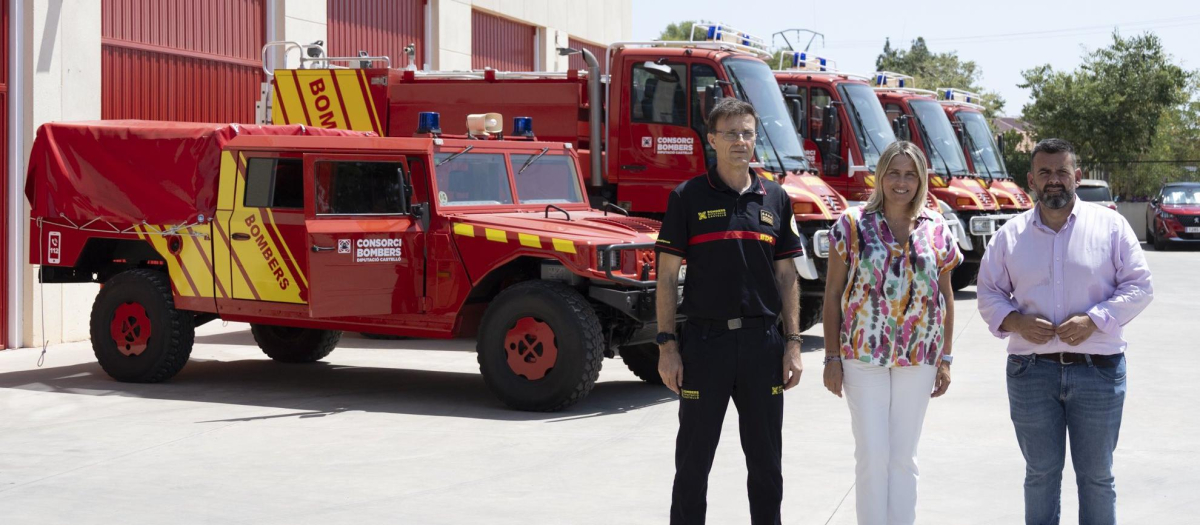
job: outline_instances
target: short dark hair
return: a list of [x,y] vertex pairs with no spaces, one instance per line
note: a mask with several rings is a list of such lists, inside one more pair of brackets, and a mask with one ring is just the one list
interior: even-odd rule
[[759,122],[759,117],[751,104],[735,98],[729,97],[720,99],[709,113],[707,123],[711,132],[715,132],[714,129],[720,119],[730,117],[743,116],[748,115],[754,117],[756,126]]
[[1069,154],[1072,164],[1078,168],[1077,156],[1071,143],[1063,139],[1057,138],[1048,138],[1040,141],[1036,144],[1031,153],[1030,157],[1031,167],[1038,153],[1053,154],[1064,152]]

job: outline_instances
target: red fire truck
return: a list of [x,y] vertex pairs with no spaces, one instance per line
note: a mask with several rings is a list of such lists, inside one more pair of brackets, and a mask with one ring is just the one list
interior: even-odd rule
[[930,164],[929,189],[938,199],[966,226],[967,235],[960,238],[960,246],[966,258],[953,272],[952,283],[955,290],[960,290],[974,282],[980,261],[989,239],[1002,224],[1014,215],[1002,213],[985,180],[971,173],[954,129],[937,99],[936,92],[914,88],[912,76],[889,72],[877,72],[874,79],[876,94],[899,137],[913,142],[922,148]]
[[[837,70],[832,61],[803,52],[790,52],[781,56],[780,69],[774,73],[804,146],[806,157],[826,182],[849,199],[850,205],[856,205],[868,199],[874,189],[876,165],[884,148],[895,140],[893,130],[867,77]],[[937,212],[943,211],[936,197],[929,192],[925,206]],[[955,215],[948,215],[948,225],[960,236],[965,235]]]
[[272,360],[297,363],[321,360],[333,350],[344,330],[430,338],[476,337],[479,366],[486,384],[504,403],[521,410],[558,410],[581,400],[591,391],[604,359],[620,346],[648,342],[655,332],[653,243],[659,223],[590,209],[574,145],[522,138],[501,140],[495,135],[381,138],[375,134],[295,125],[255,126],[127,121],[47,124],[38,129],[25,191],[31,205],[30,262],[41,265],[42,283],[103,282],[91,314],[92,345],[101,367],[117,381],[156,382],[172,378],[188,361],[196,326],[217,318],[250,323],[254,339]]
[[560,54],[583,53],[589,70],[561,72],[435,71],[390,68],[387,57],[326,58],[319,47],[287,43],[267,44],[301,51],[300,69],[267,70],[272,77],[264,93],[272,122],[373,131],[389,136],[410,136],[417,131],[418,112],[433,111],[452,117],[443,129],[451,133],[464,133],[465,115],[498,113],[533,117],[538,123],[537,136],[543,140],[566,142],[576,146],[588,180],[587,191],[597,209],[618,206],[636,216],[659,218],[665,210],[668,194],[676,185],[705,171],[715,156],[707,141],[706,113],[721,97],[737,97],[753,104],[761,117],[755,152],[762,169],[776,177],[791,197],[796,220],[805,239],[808,256],[796,260],[802,280],[802,327],[807,328],[820,320],[828,229],[845,207],[845,200],[811,171],[766,60],[770,56],[762,40],[719,24],[697,24],[691,41],[618,42],[610,45],[604,59],[609,75],[599,75],[599,60],[585,50],[560,49]]
[[979,94],[953,88],[939,88],[938,92],[943,108],[959,136],[969,170],[974,174],[989,183],[989,189],[1001,210],[1010,213],[1016,213],[1033,208],[1033,202],[1026,192],[1016,184],[1006,170],[1001,146],[999,147],[983,114],[984,107],[977,103],[983,100]]

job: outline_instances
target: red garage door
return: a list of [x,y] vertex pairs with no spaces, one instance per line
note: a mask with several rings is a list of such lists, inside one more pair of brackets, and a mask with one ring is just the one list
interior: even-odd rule
[[328,34],[327,52],[329,56],[357,56],[359,50],[365,51],[372,56],[390,56],[393,68],[402,68],[408,64],[402,48],[413,42],[416,46],[416,66],[419,70],[423,65],[425,49],[425,0],[364,1],[360,0],[327,0]]
[[253,123],[262,77],[260,52],[265,42],[265,0],[102,0],[102,118]]
[[[568,47],[575,49],[586,49],[593,54],[599,63],[602,75],[607,73],[606,54],[606,47],[589,43],[570,37]],[[587,69],[587,66],[581,54],[577,54],[569,56],[569,70]]]
[[503,71],[532,71],[536,69],[535,54],[536,29],[532,26],[476,10],[472,14],[472,69],[492,68]]

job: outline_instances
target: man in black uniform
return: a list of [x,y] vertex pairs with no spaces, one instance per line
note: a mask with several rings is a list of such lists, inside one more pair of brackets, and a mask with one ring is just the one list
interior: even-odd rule
[[[671,192],[657,245],[657,312],[660,352],[659,371],[665,384],[680,396],[680,426],[676,446],[676,466],[671,511],[671,524],[703,523],[705,519],[707,482],[730,396],[737,407],[741,440],[747,463],[751,517],[754,524],[779,524],[782,493],[781,454],[783,391],[797,385],[801,374],[798,276],[792,259],[804,252],[787,194],[779,185],[758,175],[748,166],[753,156],[758,117],[750,104],[731,98],[724,98],[710,112],[708,140],[716,152],[716,164],[706,173],[683,183]],[[688,318],[680,343],[675,341],[678,272],[684,258],[688,264],[681,311]],[[786,335],[778,333],[777,320],[782,312]]]

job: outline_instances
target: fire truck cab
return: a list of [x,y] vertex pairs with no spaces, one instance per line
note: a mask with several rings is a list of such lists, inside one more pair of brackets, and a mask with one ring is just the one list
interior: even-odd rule
[[[670,191],[684,181],[705,172],[715,156],[707,141],[709,111],[721,97],[735,97],[752,103],[761,118],[755,148],[758,167],[781,183],[792,199],[796,221],[805,240],[806,256],[797,259],[804,298],[802,328],[819,322],[825,260],[828,254],[828,229],[846,206],[844,198],[816,175],[806,159],[769,66],[763,61],[771,56],[762,40],[720,24],[696,24],[691,41],[617,42],[608,47],[605,57],[595,57],[585,50],[559,49],[562,54],[582,53],[590,68],[565,72],[425,71],[389,68],[390,60],[379,57],[319,58],[300,57],[299,68],[267,70],[270,80],[264,89],[262,118],[278,123],[300,123],[324,127],[372,131],[388,136],[405,137],[415,133],[418,112],[435,111],[446,117],[446,133],[462,133],[466,114],[497,112],[514,116],[531,116],[538,124],[538,139],[573,144],[579,154],[588,183],[585,189],[596,209],[618,207],[637,217],[662,218]],[[291,43],[270,43],[267,47],[278,46],[321,54],[319,48]],[[609,73],[600,75],[600,59]]]
[[965,226],[966,236],[960,237],[959,243],[966,260],[953,270],[952,281],[955,290],[961,290],[974,282],[980,261],[989,239],[1002,224],[1014,215],[1002,213],[985,180],[971,173],[958,137],[935,92],[913,87],[913,77],[893,72],[877,72],[874,79],[875,92],[898,137],[913,142],[923,149],[929,164],[929,189],[948,209],[945,213],[954,213]]
[[[896,140],[893,130],[867,77],[837,70],[832,60],[794,51],[782,55],[779,70],[774,72],[803,145],[807,159],[825,182],[849,199],[849,205],[858,205],[867,200],[874,189],[877,164],[883,149]],[[965,238],[965,233],[955,214],[946,216],[948,225],[958,237]],[[940,213],[944,210],[931,191],[926,198],[926,207]]]
[[[528,139],[504,140],[485,130],[458,138],[431,133],[402,139],[300,126],[254,126],[114,121],[44,125],[38,132],[26,190],[32,208],[30,263],[42,265],[41,282],[98,282],[104,284],[92,310],[92,345],[103,369],[118,381],[159,382],[174,376],[189,358],[195,326],[216,318],[250,323],[255,340],[269,357],[283,362],[313,362],[331,353],[344,330],[429,338],[474,337],[482,376],[492,391],[509,406],[526,410],[559,410],[584,398],[593,387],[604,357],[614,357],[616,348],[650,342],[656,330],[653,245],[659,223],[590,209],[573,144]],[[146,185],[144,173],[155,173],[154,184]]]
[[953,88],[937,88],[940,102],[960,139],[969,170],[978,177],[988,182],[990,191],[1002,211],[1009,213],[1017,213],[1033,208],[1033,202],[1026,192],[1016,184],[1006,170],[1002,149],[998,144],[983,113],[984,107],[979,104],[983,98],[975,93]]

